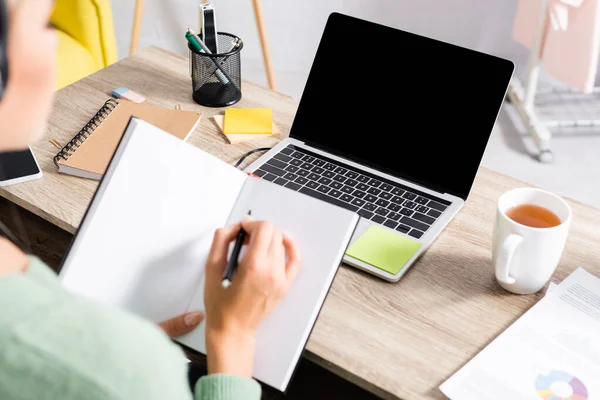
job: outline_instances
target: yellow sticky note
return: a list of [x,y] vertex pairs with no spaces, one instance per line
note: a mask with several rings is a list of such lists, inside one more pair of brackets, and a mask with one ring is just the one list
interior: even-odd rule
[[410,258],[420,249],[421,243],[384,228],[377,226],[371,226],[364,234],[349,247],[346,253],[347,255],[390,273],[395,274],[399,272]]
[[[213,121],[223,135],[229,143],[234,144],[259,139],[264,139],[266,135],[260,134],[235,134],[225,135],[223,132],[224,119],[224,115],[214,115],[212,118]],[[273,122],[272,127],[272,135],[278,135],[281,133],[278,127]]]
[[224,127],[224,132],[226,135],[233,134],[272,134],[272,109],[268,108],[229,108],[225,110]]

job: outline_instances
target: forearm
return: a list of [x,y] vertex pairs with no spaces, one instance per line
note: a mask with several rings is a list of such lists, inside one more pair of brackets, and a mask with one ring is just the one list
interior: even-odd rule
[[195,400],[259,400],[261,396],[261,386],[252,378],[252,372],[255,348],[255,339],[253,334],[247,333],[227,331],[219,331],[212,329],[207,329],[206,338],[208,375],[199,379],[195,387]]
[[250,333],[225,331],[225,332],[209,329],[206,336],[208,373],[211,374],[232,374],[250,378],[252,377],[252,373],[255,347],[255,339],[254,335]]

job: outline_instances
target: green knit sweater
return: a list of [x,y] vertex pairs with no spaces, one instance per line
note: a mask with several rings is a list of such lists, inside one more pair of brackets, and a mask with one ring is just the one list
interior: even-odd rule
[[[166,400],[193,399],[187,379],[187,360],[179,347],[170,341],[160,328],[138,317],[97,303],[75,295],[63,289],[53,272],[33,256],[25,274],[13,274],[0,278],[0,399],[71,400]],[[215,374],[199,379],[195,387],[195,399],[214,400],[261,399],[261,386],[254,380],[233,375]]]

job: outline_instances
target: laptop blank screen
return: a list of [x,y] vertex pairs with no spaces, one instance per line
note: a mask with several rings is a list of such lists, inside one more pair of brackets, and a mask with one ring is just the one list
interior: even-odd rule
[[466,199],[469,193],[513,72],[513,62],[500,58],[333,12],[329,18],[310,72],[291,131],[290,136],[326,151],[442,192],[446,192]]

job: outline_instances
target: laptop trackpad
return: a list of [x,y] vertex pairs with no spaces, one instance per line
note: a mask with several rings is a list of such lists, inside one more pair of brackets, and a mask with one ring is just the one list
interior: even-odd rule
[[398,273],[411,258],[419,249],[422,245],[421,243],[379,226],[372,225],[365,233],[348,248],[346,254],[354,258],[394,275]]

